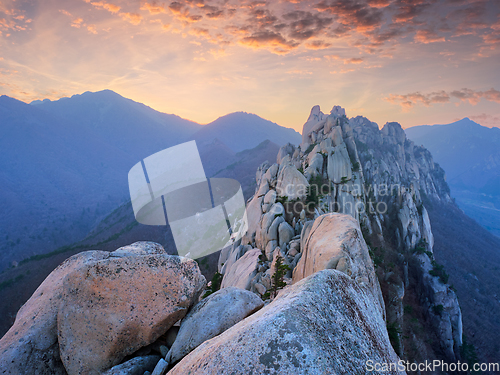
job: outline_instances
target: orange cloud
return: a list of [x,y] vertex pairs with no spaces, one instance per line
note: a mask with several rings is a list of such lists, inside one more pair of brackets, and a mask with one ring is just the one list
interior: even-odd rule
[[184,22],[189,23],[196,22],[202,19],[202,15],[194,15],[190,14],[188,7],[184,4],[181,3],[177,1],[173,1],[168,7],[174,16],[178,19]]
[[90,3],[95,6],[95,7],[100,8],[107,10],[112,13],[117,13],[120,11],[121,7],[110,3],[106,3],[102,1],[94,2],[93,2],[90,0],[85,0],[85,2]]
[[500,127],[500,117],[498,114],[497,116],[484,113],[481,114],[468,116],[472,119],[472,120],[484,126],[491,127]]
[[306,47],[310,49],[318,50],[319,49],[324,49],[328,48],[332,46],[332,43],[326,42],[320,40],[316,40],[314,41],[313,41],[306,43]]
[[201,28],[195,27],[196,28],[192,28],[189,32],[189,34],[197,36],[202,36],[207,38],[211,37],[210,36],[209,30],[205,28]]
[[342,61],[344,65],[356,64],[360,64],[364,62],[364,58],[360,57],[348,58],[343,58],[337,55],[325,55],[324,57],[328,60],[340,60]]
[[436,92],[432,92],[428,94],[421,94],[420,92],[416,92],[403,95],[390,94],[389,97],[383,98],[387,101],[393,104],[400,104],[404,109],[408,109],[420,103],[426,106],[430,106],[437,103],[446,103],[450,101],[450,96],[443,90]]
[[452,91],[450,95],[459,99],[463,101],[467,101],[471,104],[475,105],[479,102],[481,98],[483,98],[489,101],[500,103],[500,91],[496,90],[492,88],[486,91],[475,91],[470,89],[464,88],[464,89]]
[[88,31],[93,34],[98,34],[97,30],[96,29],[95,25],[88,25],[87,28]]
[[439,36],[436,32],[429,30],[418,30],[415,35],[414,40],[417,42],[426,44],[438,42],[445,42],[446,40],[444,36]]
[[140,14],[136,13],[123,12],[118,14],[121,16],[123,20],[127,21],[132,24],[135,25],[139,25],[141,22],[143,17]]
[[365,60],[362,58],[349,58],[351,59],[346,59],[344,60],[344,64],[359,64],[363,62]]
[[154,1],[150,3],[146,2],[140,7],[141,10],[145,10],[149,11],[150,14],[154,15],[162,13],[166,13],[165,5],[159,4],[155,1]]
[[246,46],[256,49],[262,48],[266,48],[271,50],[276,53],[280,54],[288,52],[296,47],[300,44],[294,41],[289,41],[284,38],[281,34],[269,31],[260,31],[262,32],[257,32],[247,37],[245,37],[239,41],[240,44]]

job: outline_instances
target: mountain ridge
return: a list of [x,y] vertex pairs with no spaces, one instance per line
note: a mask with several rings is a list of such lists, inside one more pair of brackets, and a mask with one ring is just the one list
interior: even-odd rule
[[[204,126],[174,115],[164,114],[145,105],[126,98],[110,90],[95,93],[87,92],[55,101],[45,100],[29,104],[7,96],[0,97],[0,146],[1,160],[0,181],[3,187],[0,197],[0,206],[5,214],[0,221],[6,233],[0,240],[0,270],[27,257],[49,251],[83,238],[91,227],[129,197],[127,175],[131,167],[148,156],[164,149],[189,140]],[[196,137],[200,149],[212,148],[209,166],[205,166],[207,176],[215,173],[234,161],[234,154],[242,148],[250,149],[267,139],[266,128],[261,126],[262,131],[251,138],[241,134],[240,147],[235,151],[219,139],[217,131],[206,138],[201,134]],[[272,134],[289,131],[255,115],[244,114],[248,124],[257,119],[260,124],[273,124]],[[238,137],[238,132],[226,129],[239,126],[230,120],[223,130]]]
[[436,161],[444,168],[450,188],[460,207],[470,216],[496,235],[500,237],[500,194],[500,128],[487,128],[467,118],[451,123],[452,124],[419,126],[406,129],[408,137],[418,143],[422,144],[431,151]]

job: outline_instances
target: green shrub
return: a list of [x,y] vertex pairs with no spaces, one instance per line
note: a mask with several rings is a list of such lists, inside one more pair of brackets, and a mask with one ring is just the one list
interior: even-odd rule
[[223,280],[223,275],[218,272],[216,272],[212,278],[211,280],[211,284],[209,288],[205,293],[202,298],[205,298],[219,290],[221,286],[222,278]]
[[395,351],[398,355],[401,355],[401,345],[399,336],[402,332],[400,327],[397,322],[393,322],[391,323],[387,323],[387,330],[390,341]]
[[442,313],[444,309],[444,306],[441,304],[437,305],[434,305],[433,308],[433,312],[437,315],[441,316]]
[[444,267],[444,266],[439,264],[435,261],[434,260],[432,261],[433,269],[429,271],[429,274],[436,277],[439,277],[440,281],[444,284],[448,283],[449,275],[445,272]]
[[279,290],[286,286],[286,284],[284,281],[284,277],[290,268],[289,266],[283,263],[283,258],[279,254],[276,259],[276,268],[274,273],[271,277],[271,287],[270,291],[266,292],[261,298],[265,300],[271,298],[275,298],[277,295]]
[[310,145],[309,146],[306,150],[305,152],[306,154],[311,152],[317,144],[318,143],[314,143]]

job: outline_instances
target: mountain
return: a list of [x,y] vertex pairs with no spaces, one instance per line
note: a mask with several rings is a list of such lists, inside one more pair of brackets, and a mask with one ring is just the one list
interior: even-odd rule
[[[218,253],[218,274],[207,293],[215,293],[191,308],[202,292],[198,286],[199,270],[189,259],[180,260],[165,254],[159,245],[141,243],[112,253],[98,252],[78,254],[53,271],[17,316],[14,325],[0,341],[2,356],[0,364],[13,373],[35,368],[41,373],[103,372],[127,359],[143,346],[155,343],[177,320],[182,319],[179,333],[164,360],[157,359],[156,373],[182,374],[203,372],[212,373],[366,373],[368,360],[378,363],[397,363],[399,357],[412,363],[439,359],[454,363],[459,357],[461,317],[455,294],[440,274],[434,274],[432,232],[422,197],[450,202],[442,170],[433,163],[429,152],[407,140],[399,124],[389,122],[381,131],[367,120],[358,118],[349,120],[338,112],[327,117],[317,109],[314,126],[305,133],[302,146],[285,144],[275,157],[257,166],[257,158],[275,147],[269,141],[246,153],[215,175],[226,176],[231,172],[254,179],[253,197],[248,201],[243,233],[233,233],[239,240]],[[118,210],[93,231],[92,240],[100,250],[123,235],[129,239],[141,227],[135,223],[129,209]],[[263,310],[232,314],[238,298],[224,300],[219,297],[239,290],[256,299]],[[182,331],[187,329],[197,342],[179,353],[173,348],[186,346]],[[4,290],[27,279],[27,261],[13,271],[26,270],[23,277],[16,276]],[[390,183],[398,186],[390,195],[377,188]],[[41,354],[37,349],[42,338],[47,342],[48,350]],[[203,319],[188,329],[191,316],[199,316]],[[251,344],[243,351],[238,352],[243,339]],[[190,267],[189,271],[177,270],[175,263]],[[99,241],[109,229],[110,241]],[[60,304],[49,304],[49,298],[59,298]],[[32,311],[42,312],[34,322]],[[67,317],[75,324],[67,330]],[[377,208],[364,210],[370,202]],[[205,327],[220,327],[224,328],[209,331]],[[160,340],[150,350],[158,350]],[[175,317],[164,316],[175,310]],[[216,141],[213,149],[223,146]],[[178,308],[177,299],[185,302]],[[161,299],[161,308],[154,304]]]
[[89,92],[55,101],[48,100],[33,102],[32,105],[67,121],[76,127],[87,129],[108,144],[126,152],[139,160],[148,156],[169,146],[183,142],[203,126],[177,116],[159,112],[145,105],[123,97],[110,90],[104,90],[95,93]]
[[[232,162],[214,175],[237,178],[248,188],[245,222],[232,245],[195,262],[173,256],[168,228],[142,226],[134,220],[129,203],[121,206],[96,225],[86,240],[72,247],[31,259],[8,271],[10,279],[0,279],[0,299],[18,302],[32,291],[48,271],[68,255],[91,249],[111,250],[136,240],[154,240],[165,246],[149,242],[135,243],[113,252],[85,252],[72,257],[54,270],[19,312],[13,326],[0,341],[1,363],[9,372],[26,373],[34,368],[41,373],[92,372],[134,366],[149,352],[152,364],[136,370],[175,374],[231,371],[237,373],[365,373],[379,364],[439,362],[450,363],[497,363],[500,353],[496,338],[500,333],[498,298],[499,291],[500,241],[464,215],[452,200],[443,169],[435,162],[429,150],[410,141],[399,123],[386,123],[382,128],[362,116],[347,118],[345,110],[337,106],[327,116],[316,105],[304,127],[302,144],[282,146],[275,157],[276,145],[268,141],[251,150],[234,154],[217,138],[204,149],[202,160],[213,155],[215,164],[222,165],[219,152]],[[253,298],[262,309],[242,312],[233,298],[223,297],[238,292]],[[205,290],[200,270],[218,270]],[[162,347],[178,328],[178,333],[167,355]],[[13,318],[13,311],[3,307],[4,321]],[[252,344],[238,353],[242,340]],[[407,373],[383,368],[375,372]],[[166,332],[181,318],[180,327]],[[407,374],[418,373],[412,365]],[[156,319],[165,325],[149,324]]]
[[500,238],[494,235],[465,214],[457,206],[427,200],[425,204],[428,209],[435,240],[435,257],[437,262],[443,265],[449,276],[449,282],[454,288],[458,296],[463,317],[463,326],[464,334],[469,344],[473,343],[480,362],[489,363],[497,363],[500,359],[500,346],[497,339],[500,332]]
[[52,102],[47,100],[29,105],[5,96],[0,97],[0,148],[2,155],[0,162],[0,182],[3,186],[0,198],[0,206],[4,214],[0,220],[4,233],[0,241],[0,270],[4,269],[8,263],[51,250],[84,237],[95,223],[128,198],[127,172],[138,161],[151,154],[183,141],[199,129],[200,125],[173,115],[167,115],[125,98],[109,90],[95,93],[86,93]]
[[[97,249],[110,250],[138,241],[153,241],[162,245],[169,254],[175,254],[176,250],[171,231],[166,226],[151,226],[139,224],[135,219],[130,201],[118,206],[90,229],[88,234],[80,241],[71,241],[69,246],[62,247],[46,254],[40,254],[21,261],[17,267],[6,270],[0,274],[0,300],[11,301],[0,306],[0,337],[4,334],[13,323],[16,313],[50,272],[71,255],[87,250]],[[200,148],[200,155],[205,171],[217,171],[212,173],[206,172],[208,176],[232,178],[240,182],[246,199],[255,192],[255,172],[259,165],[267,161],[271,163],[275,161],[279,146],[267,140],[255,148],[234,153],[218,140]],[[217,268],[218,253],[215,257],[209,257],[200,261],[200,268],[207,278],[211,279]],[[224,158],[223,163],[220,158],[221,154]]]
[[[3,213],[0,224],[4,231],[0,241],[0,271],[28,257],[50,251],[84,238],[90,229],[117,207],[129,199],[127,175],[130,168],[145,157],[169,147],[188,141],[195,136],[201,153],[206,155],[205,172],[209,176],[238,160],[236,153],[256,146],[267,139],[280,139],[280,146],[297,133],[250,114],[227,115],[224,119],[204,126],[174,115],[162,113],[109,90],[89,92],[55,101],[46,100],[33,102],[29,105],[5,96],[0,97],[0,181],[2,188],[0,195],[0,207]],[[252,125],[258,130],[252,134]]]
[[194,135],[192,139],[196,140],[198,144],[203,144],[218,139],[228,146],[234,151],[237,152],[255,147],[265,140],[269,140],[274,143],[280,146],[284,145],[288,143],[296,144],[300,143],[301,135],[293,129],[281,127],[275,123],[264,119],[254,114],[250,114],[245,112],[236,112],[221,117],[210,123],[204,126]]
[[0,99],[0,151],[2,155],[0,159],[1,205],[3,215],[0,219],[4,237],[0,243],[0,269],[5,267],[7,261],[20,260],[36,252],[42,252],[59,245],[76,237],[84,235],[90,224],[89,215],[93,216],[105,213],[121,200],[127,188],[120,183],[121,177],[116,171],[126,171],[134,160],[129,155],[100,139],[85,128],[77,126],[42,110],[3,95]]
[[406,129],[406,135],[416,143],[423,145],[431,151],[435,159],[443,168],[446,172],[448,184],[458,204],[467,214],[493,233],[500,237],[500,129],[484,127],[467,118],[445,125],[428,125],[418,126]]

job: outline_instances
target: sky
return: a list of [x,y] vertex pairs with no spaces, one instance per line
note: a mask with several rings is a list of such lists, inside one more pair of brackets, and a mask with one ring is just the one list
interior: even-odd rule
[[447,123],[467,117],[485,126],[500,126],[500,0],[256,0],[99,1],[89,0],[0,0],[0,93],[27,102],[47,98],[52,100],[85,92],[108,89],[160,111],[174,114],[204,124],[228,113],[238,111],[251,112],[281,125],[301,131],[313,105],[319,104],[326,114],[335,104],[344,107],[348,116],[362,115],[381,125],[388,121],[398,121],[404,128],[417,125]]

